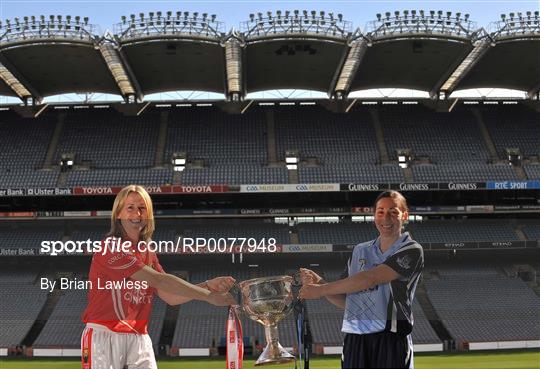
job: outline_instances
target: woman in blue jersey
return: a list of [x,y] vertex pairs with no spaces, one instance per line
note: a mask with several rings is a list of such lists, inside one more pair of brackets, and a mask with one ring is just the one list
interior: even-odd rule
[[334,282],[327,282],[314,272],[308,269],[301,269],[301,274],[304,284],[300,292],[300,297],[306,299],[316,299],[325,297],[333,304],[345,310],[342,331],[346,334],[343,347],[342,368],[413,368],[413,355],[411,335],[413,323],[412,307],[415,290],[424,266],[423,249],[407,232],[402,232],[404,223],[408,218],[408,209],[406,201],[402,194],[396,191],[385,191],[378,196],[375,202],[374,222],[380,236],[374,240],[358,244],[354,249],[342,279]]

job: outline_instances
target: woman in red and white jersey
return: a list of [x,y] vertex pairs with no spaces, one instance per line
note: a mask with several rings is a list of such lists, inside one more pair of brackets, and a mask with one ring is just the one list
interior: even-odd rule
[[89,276],[91,287],[88,294],[88,305],[83,315],[83,320],[86,324],[81,341],[83,369],[157,369],[151,341],[148,334],[147,326],[152,307],[152,300],[155,293],[169,305],[178,305],[194,299],[204,301],[217,306],[227,306],[236,303],[228,291],[234,283],[233,277],[218,277],[198,285],[191,284],[173,275],[165,273],[159,262],[156,254],[145,250],[144,243],[150,241],[155,228],[152,202],[146,190],[142,186],[131,185],[122,189],[117,195],[112,208],[110,237],[103,241],[103,251],[93,255]]

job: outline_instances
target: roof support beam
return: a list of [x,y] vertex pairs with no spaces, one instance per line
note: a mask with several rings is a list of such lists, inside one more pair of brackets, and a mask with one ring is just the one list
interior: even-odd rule
[[355,77],[359,67],[368,47],[368,41],[362,37],[352,42],[349,52],[344,62],[337,81],[332,89],[332,93],[333,97],[341,99],[346,97],[350,91],[353,79]]
[[430,94],[431,98],[437,98],[442,92],[447,99],[459,83],[473,68],[492,45],[491,39],[487,35],[483,28],[475,38],[476,42],[473,39],[473,48],[457,66],[446,80],[442,79],[431,89]]
[[26,103],[32,100],[32,105],[38,104],[42,101],[43,97],[33,88],[15,68],[4,56],[0,54],[0,77],[15,93],[18,97]]
[[123,57],[121,51],[117,49],[113,43],[103,40],[98,46],[102,56],[106,63],[122,95],[127,102],[141,102],[143,99],[143,95],[140,88]]
[[243,75],[242,60],[242,42],[235,34],[231,32],[230,37],[224,42],[225,48],[226,76],[227,96],[230,101],[239,101],[244,98],[243,83],[242,79]]

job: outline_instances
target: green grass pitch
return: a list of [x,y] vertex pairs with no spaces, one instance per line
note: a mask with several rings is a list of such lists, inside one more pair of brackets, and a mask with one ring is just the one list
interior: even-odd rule
[[[415,369],[429,369],[434,368],[443,369],[540,369],[540,350],[514,352],[507,351],[501,352],[484,352],[444,355],[435,355],[417,354],[415,358]],[[15,359],[0,359],[0,369],[76,369],[81,368],[79,361],[69,360]],[[181,358],[158,361],[158,369],[225,369],[225,359],[194,359]],[[316,357],[311,360],[310,369],[340,368],[338,356],[331,357]],[[294,363],[264,367],[280,369],[294,369]],[[254,360],[244,360],[244,369],[254,368]]]

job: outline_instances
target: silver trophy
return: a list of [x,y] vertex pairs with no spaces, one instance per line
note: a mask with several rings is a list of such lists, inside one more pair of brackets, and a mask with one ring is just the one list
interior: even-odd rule
[[292,309],[295,301],[291,288],[295,278],[288,276],[276,276],[251,279],[241,282],[239,286],[242,301],[240,309],[251,319],[263,325],[265,329],[265,335],[267,344],[264,350],[255,363],[255,365],[273,364],[290,362],[294,360],[294,356],[285,350],[278,341],[278,334],[277,323],[283,319]]

